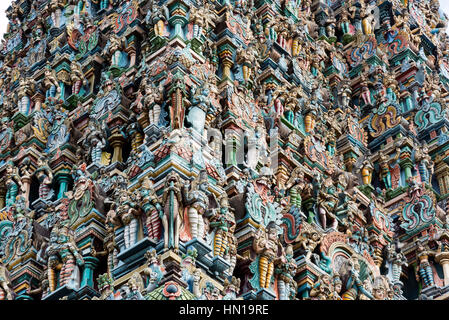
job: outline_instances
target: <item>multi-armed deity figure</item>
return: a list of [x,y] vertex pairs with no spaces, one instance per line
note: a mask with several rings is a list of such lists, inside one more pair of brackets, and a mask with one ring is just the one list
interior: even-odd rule
[[62,91],[54,69],[53,70],[51,66],[49,63],[46,67],[45,74],[44,83],[43,83],[46,90],[46,99],[48,100],[52,98],[55,99],[55,98],[59,98],[58,95],[60,95]]
[[212,229],[214,234],[213,246],[214,250],[213,249],[214,256],[218,256],[225,257],[229,253],[225,252],[230,250],[231,241],[230,236],[232,236],[231,228],[235,226],[234,209],[230,207],[228,198],[225,193],[219,200],[219,208],[217,209],[212,217],[209,217],[210,223],[209,225]]
[[146,110],[148,111],[149,124],[158,126],[161,112],[161,102],[163,99],[163,95],[164,91],[162,83],[157,88],[148,76],[147,78],[143,79],[140,88],[140,95],[136,102],[138,101],[137,106],[139,112]]
[[146,177],[142,183],[141,187],[140,192],[142,198],[140,206],[142,207],[146,216],[146,226],[149,239],[154,240],[156,243],[160,239],[162,232],[162,224],[161,219],[163,216],[163,209],[158,197],[154,189],[154,185],[152,181],[149,177]]
[[291,295],[291,291],[295,289],[296,283],[294,277],[296,276],[297,266],[295,259],[293,257],[293,245],[288,245],[285,251],[285,255],[280,258],[280,261],[275,268],[275,274],[277,274],[278,287],[279,295],[279,300],[289,300]]
[[405,256],[401,251],[397,252],[395,246],[391,243],[386,246],[386,263],[389,269],[388,271],[388,275],[390,279],[393,284],[401,284],[400,277],[402,272],[402,268],[408,266],[407,260]]
[[208,207],[209,203],[208,189],[209,185],[207,171],[202,170],[197,177],[193,182],[189,191],[189,186],[185,185],[183,189],[183,193],[185,204],[188,208],[188,215],[190,227],[190,232],[192,239],[198,238],[203,239],[205,235],[204,222],[204,218],[203,216]]
[[82,140],[82,144],[87,151],[90,155],[92,163],[100,166],[102,165],[103,151],[106,145],[105,132],[101,128],[99,122],[94,119],[90,119],[89,125],[84,133]]
[[266,289],[270,287],[274,271],[275,262],[279,260],[281,255],[280,252],[283,248],[279,241],[278,234],[278,228],[274,222],[270,222],[267,226],[265,231],[259,229],[255,235],[253,244],[253,248],[256,253],[259,257],[259,263],[258,267],[259,275],[259,286]]
[[166,5],[159,6],[155,0],[152,0],[146,17],[145,20],[147,24],[154,26],[154,30],[155,36],[164,37],[166,36],[166,27],[165,25],[170,18],[170,14]]
[[[81,275],[80,274],[79,267],[84,266],[84,260],[80,253],[68,228],[60,225],[56,225],[51,232],[49,244],[46,250],[46,254],[48,261],[48,276],[50,293],[51,292],[55,291],[58,283],[60,288],[65,285],[71,286],[74,290],[78,288]],[[59,272],[59,281],[58,278],[58,270]]]
[[53,173],[48,164],[48,160],[44,157],[38,158],[38,166],[34,174],[39,182],[40,183],[39,188],[39,198],[43,200],[47,200],[53,196],[53,193],[51,189],[51,185],[53,181]]
[[210,96],[211,93],[208,87],[203,85],[203,86],[193,89],[192,90],[192,104],[190,108],[187,116],[187,120],[191,123],[193,129],[197,131],[199,134],[203,134],[205,124],[206,116],[211,107]]
[[131,194],[130,190],[118,188],[115,192],[115,202],[111,208],[116,214],[124,226],[124,240],[125,248],[127,249],[131,247],[137,243],[139,228],[139,221],[138,217],[140,214],[140,210],[137,205],[133,197],[139,193]]

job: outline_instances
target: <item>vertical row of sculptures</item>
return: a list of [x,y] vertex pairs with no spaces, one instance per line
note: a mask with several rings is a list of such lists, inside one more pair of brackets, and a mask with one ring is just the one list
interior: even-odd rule
[[156,300],[195,299],[363,300],[440,299],[449,291],[449,189],[447,101],[449,78],[449,39],[446,34],[447,20],[436,0],[324,0],[314,1],[278,0],[236,1],[209,0],[169,1],[139,0],[16,0],[7,11],[10,24],[0,49],[0,299],[57,299]]

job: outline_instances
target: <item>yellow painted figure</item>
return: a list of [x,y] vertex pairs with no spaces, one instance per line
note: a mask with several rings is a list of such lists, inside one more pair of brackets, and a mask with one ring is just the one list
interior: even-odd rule
[[367,160],[366,159],[363,163],[362,170],[361,168],[362,180],[364,185],[371,185],[372,177],[373,167],[369,161]]
[[276,226],[274,222],[270,222],[267,227],[266,231],[264,232],[260,229],[256,234],[254,239],[253,246],[254,251],[260,255],[259,260],[259,282],[260,288],[269,288],[273,274],[275,261],[278,257],[278,249],[280,245],[278,238],[278,231]]

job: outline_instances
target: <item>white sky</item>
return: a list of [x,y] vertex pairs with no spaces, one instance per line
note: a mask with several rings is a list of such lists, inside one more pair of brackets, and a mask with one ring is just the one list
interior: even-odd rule
[[6,31],[8,23],[8,19],[6,17],[5,12],[10,5],[12,1],[10,0],[0,0],[0,39],[2,39],[3,35]]
[[[439,1],[440,5],[440,9],[449,16],[449,0],[441,0]],[[449,32],[449,27],[448,25],[447,32],[448,34]]]

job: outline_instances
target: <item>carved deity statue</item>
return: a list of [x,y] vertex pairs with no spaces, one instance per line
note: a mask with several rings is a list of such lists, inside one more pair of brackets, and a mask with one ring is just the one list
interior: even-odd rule
[[259,263],[258,267],[259,275],[259,284],[260,288],[269,288],[271,283],[274,272],[274,268],[275,264],[280,258],[279,251],[283,250],[278,237],[278,228],[274,222],[270,222],[267,226],[264,232],[261,228],[256,232],[253,243],[253,248],[255,252],[259,255]]

